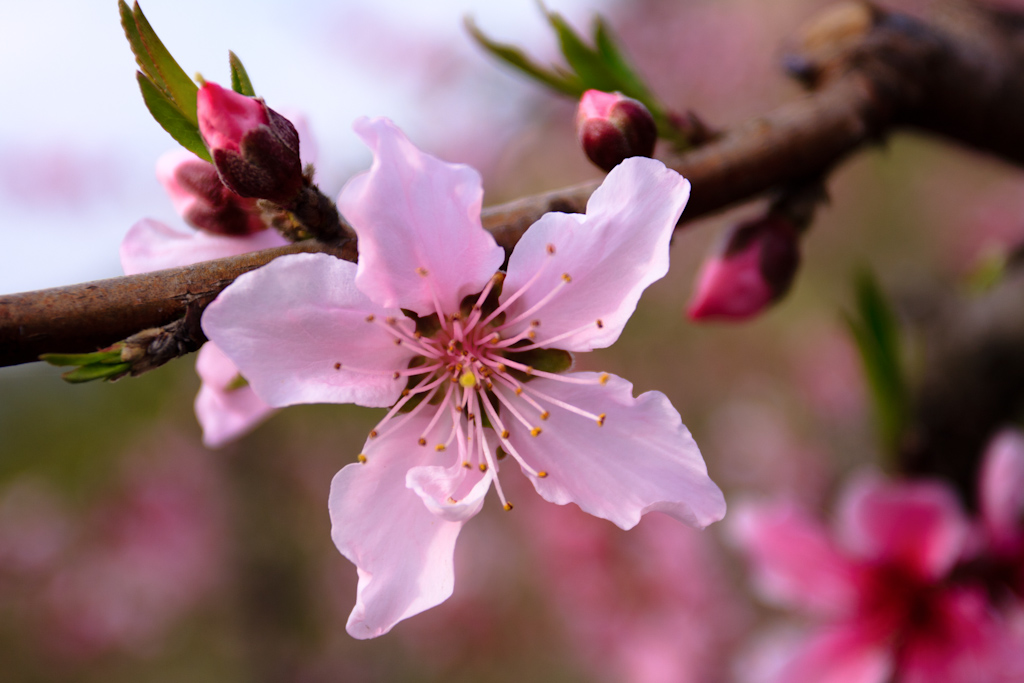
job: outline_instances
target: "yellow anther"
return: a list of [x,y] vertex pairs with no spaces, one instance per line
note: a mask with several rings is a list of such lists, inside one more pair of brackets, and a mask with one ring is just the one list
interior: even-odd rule
[[421,332],[417,331],[414,331],[413,335],[415,339],[419,339],[423,336]]
[[486,472],[488,468],[487,464],[485,463],[479,463],[479,468],[481,472]]
[[564,282],[569,283],[573,280],[572,279],[571,276],[567,273],[563,273],[561,277]]
[[486,381],[485,384],[487,390],[489,391],[493,389],[493,383],[489,381]]
[[554,245],[550,243],[549,242],[546,246],[546,250],[549,255],[553,255],[556,253],[556,249]]
[[606,385],[608,380],[611,376],[607,373],[602,373],[599,378],[599,383],[602,385]]
[[527,335],[528,338],[532,340],[536,338],[536,333],[532,330],[530,330]]
[[513,506],[511,502],[506,502],[503,507],[504,507],[504,510],[509,511],[513,510]]
[[402,340],[399,338],[395,338],[393,341],[396,346],[402,344]]
[[507,366],[501,363],[498,363],[497,366],[498,371],[503,373],[508,371],[507,370]]
[[421,437],[421,438],[418,439],[418,444],[421,446],[426,446],[427,442],[426,439]]
[[541,325],[541,321],[538,319],[536,319],[531,321],[530,326],[533,327],[538,327]]
[[515,389],[515,395],[519,396],[520,395],[524,392],[523,391],[522,387],[518,387],[518,385]]
[[470,412],[471,413],[467,413],[467,419],[470,421],[474,421],[476,417],[475,414]]
[[532,436],[536,437],[542,433],[542,429],[539,427],[533,427],[530,432]]
[[374,321],[375,320],[375,316],[374,314],[370,314],[366,316],[365,320],[369,323]]
[[504,439],[508,439],[510,432],[506,429],[501,431],[501,438]]
[[541,471],[537,472],[537,476],[540,478],[546,478],[548,475],[547,471]]
[[393,325],[396,321],[395,317],[391,316],[387,316],[385,319],[386,324]]
[[371,438],[375,438],[378,436],[378,432],[375,430],[371,430],[369,433],[369,437]]
[[599,329],[603,329],[604,325],[603,321],[601,319],[597,319],[596,321],[596,325]]
[[404,397],[406,397],[410,395],[410,393],[411,393],[409,389],[404,389],[402,392],[401,396]]
[[543,411],[539,416],[541,420],[545,420],[549,419],[550,415],[551,414],[547,411]]
[[464,388],[471,388],[477,385],[477,379],[475,374],[471,371],[465,371],[459,378],[459,384]]
[[447,499],[447,502],[450,504],[456,504],[458,501],[452,497],[450,495]]
[[366,464],[367,460],[367,456],[364,454],[359,454],[357,457],[358,462]]
[[336,370],[340,370],[342,366],[343,365],[339,362],[336,362],[334,365],[334,369]]
[[438,444],[435,446],[435,450],[439,452],[444,451],[447,447],[443,444]]
[[429,273],[428,270],[422,267],[417,267],[415,271],[416,273],[422,277],[426,277]]
[[471,469],[471,464],[467,461],[463,461],[462,464],[463,467],[469,469]]
[[396,370],[393,374],[393,379],[399,379],[400,375],[401,374],[397,371]]
[[598,420],[596,421],[598,426],[603,426],[605,421],[606,416],[607,415],[603,413],[598,416]]

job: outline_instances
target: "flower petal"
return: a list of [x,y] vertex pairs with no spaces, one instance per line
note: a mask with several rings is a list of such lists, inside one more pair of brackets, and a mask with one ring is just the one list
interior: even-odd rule
[[219,236],[192,230],[177,230],[153,219],[143,219],[133,226],[123,240],[120,249],[120,256],[123,269],[126,275],[130,275],[183,266],[214,259],[223,258],[283,245],[288,242],[279,234],[271,229],[245,236]]
[[1024,537],[1024,528],[1021,524],[1024,507],[1024,435],[1010,429],[1002,431],[991,441],[986,450],[979,479],[979,502],[984,522],[990,536],[998,546],[1004,547],[1013,545]]
[[[463,522],[447,521],[431,513],[417,494],[405,485],[410,466],[425,467],[436,463],[441,454],[432,449],[417,446],[416,441],[430,420],[420,414],[410,416],[391,431],[367,442],[364,447],[365,463],[347,465],[333,478],[329,506],[332,523],[332,537],[340,552],[357,566],[359,579],[356,604],[348,621],[347,630],[354,637],[363,639],[385,634],[398,622],[436,605],[450,597],[454,583],[453,552]],[[442,418],[427,437],[432,441],[444,440],[452,422]]]
[[889,482],[871,474],[856,479],[847,489],[839,505],[838,532],[843,544],[853,553],[863,559],[897,565],[925,580],[937,579],[946,573],[960,556],[965,544],[968,523],[952,490],[939,482],[923,481]]
[[417,149],[389,119],[360,119],[355,122],[355,130],[375,154],[371,169],[351,179],[342,190],[337,206],[355,229],[359,239],[359,268],[356,280],[359,289],[381,306],[409,309],[423,316],[436,312],[435,297],[444,312],[456,311],[463,297],[480,292],[504,261],[504,252],[480,223],[482,189],[479,174],[467,165],[445,163]]
[[[573,502],[589,514],[610,520],[625,530],[634,527],[645,513],[658,510],[699,529],[724,517],[726,507],[722,493],[709,477],[697,446],[667,398],[659,392],[647,392],[634,399],[630,382],[610,374],[601,386],[598,373],[575,373],[564,376],[571,381],[589,381],[593,384],[579,384],[541,378],[528,382],[528,388],[596,415],[606,414],[604,426],[542,399],[540,403],[550,414],[536,437],[517,419],[505,419],[512,443],[529,465],[548,474],[543,478],[531,477],[538,493],[547,500],[560,505]],[[517,409],[525,415],[537,413],[524,402]]]
[[852,612],[859,596],[856,567],[834,548],[824,527],[793,504],[775,504],[766,505],[745,505],[732,513],[731,535],[749,558],[756,582],[764,596],[780,605],[796,607],[821,616],[841,616]]
[[480,510],[493,478],[492,470],[482,473],[477,467],[464,467],[460,461],[448,467],[438,466],[423,466],[410,468],[406,480],[407,487],[416,493],[432,513],[448,521],[464,522],[476,515]]
[[890,679],[893,667],[893,661],[886,647],[854,626],[824,631],[809,638],[773,679],[781,683],[883,683]]
[[[668,273],[669,241],[689,196],[690,183],[660,162],[638,156],[626,160],[613,169],[589,200],[586,215],[548,213],[527,230],[511,255],[501,300],[505,301],[529,283],[528,289],[506,310],[510,334],[521,331],[534,320],[539,320],[537,343],[571,351],[587,351],[608,346],[617,339],[646,287]],[[557,288],[561,290],[546,303],[541,301]],[[563,275],[571,276],[571,282],[564,283]]]
[[203,382],[195,401],[195,413],[203,431],[203,443],[209,448],[218,448],[246,433],[269,416],[274,410],[258,397],[249,385],[232,387],[239,376],[237,367],[214,343],[208,342],[199,351],[195,369]]
[[404,344],[398,345],[384,320],[390,316],[396,319],[395,325],[411,334],[414,325],[399,310],[377,307],[354,286],[356,265],[325,254],[300,254],[281,257],[263,267],[240,276],[206,308],[201,322],[206,333],[238,367],[259,397],[274,407],[304,403],[356,403],[377,408],[395,403],[406,383],[392,374],[406,368],[415,354]]

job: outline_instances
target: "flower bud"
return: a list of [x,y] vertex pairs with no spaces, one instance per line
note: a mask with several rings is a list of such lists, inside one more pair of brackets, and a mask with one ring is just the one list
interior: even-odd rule
[[255,199],[244,198],[233,192],[222,183],[213,165],[184,150],[180,150],[163,155],[157,163],[157,177],[167,192],[177,212],[192,226],[209,233],[222,235],[241,236],[257,233],[267,228],[266,224],[261,220]]
[[692,320],[720,319],[742,320],[755,316],[784,295],[790,287],[800,261],[798,233],[793,223],[779,214],[770,213],[764,217],[736,225],[724,239],[724,248],[704,262],[699,273],[696,293],[687,312]]
[[295,197],[303,185],[302,166],[299,154],[299,137],[293,125],[285,118],[265,105],[261,99],[247,97],[221,87],[214,83],[207,82],[200,89],[197,96],[197,112],[200,131],[210,151],[218,173],[224,185],[242,197],[267,199],[284,205]]
[[618,93],[608,93],[596,90],[588,90],[582,95],[577,114],[576,125],[578,139],[583,149],[592,162],[604,170],[609,171],[626,158],[636,156],[652,157],[657,135],[657,129],[652,115],[642,103]]

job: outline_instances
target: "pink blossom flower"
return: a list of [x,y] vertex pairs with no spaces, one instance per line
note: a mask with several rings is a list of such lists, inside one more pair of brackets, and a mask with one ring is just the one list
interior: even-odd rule
[[581,146],[593,163],[608,172],[624,159],[634,156],[652,157],[657,137],[657,128],[653,117],[643,103],[618,93],[609,93],[591,89],[586,91],[581,98],[577,112],[576,123],[577,136]]
[[560,504],[575,502],[585,511],[631,529],[645,513],[656,509],[699,528],[723,517],[726,508],[720,489],[710,480],[696,444],[665,396],[653,391],[634,399],[630,382],[603,372],[557,373],[541,364],[563,371],[570,352],[606,347],[617,339],[644,289],[667,272],[669,238],[688,197],[689,183],[659,162],[635,157],[616,167],[590,199],[586,215],[548,213],[525,233],[501,274],[504,252],[480,223],[482,192],[480,176],[470,167],[446,163],[417,150],[390,121],[360,119],[355,129],[376,155],[372,167],[346,184],[337,203],[359,236],[359,265],[322,254],[287,255],[239,278],[204,311],[203,329],[241,369],[258,395],[273,407],[326,401],[392,408],[369,436],[357,460],[335,475],[330,498],[333,540],[358,571],[357,602],[346,628],[358,639],[382,635],[400,621],[448,599],[453,589],[453,549],[462,525],[479,511],[492,483],[506,509],[511,509],[497,477],[501,458],[510,455],[545,499]]
[[801,611],[821,621],[821,625],[779,660],[777,670],[758,681],[870,683],[897,680],[906,683],[941,681],[947,683],[1014,680],[1013,643],[991,610],[984,590],[978,585],[952,583],[949,575],[964,550],[969,525],[950,488],[934,482],[892,483],[864,477],[848,489],[840,505],[837,529],[832,537],[818,522],[793,506],[781,504],[743,510],[737,520],[738,538],[753,562],[755,577],[763,593],[781,605]]
[[[151,219],[143,219],[132,227],[121,244],[120,255],[123,269],[127,275],[176,267],[283,245],[288,243],[279,233],[266,228],[245,234],[216,234],[202,230],[180,230]],[[199,351],[196,368],[202,382],[195,406],[196,416],[203,429],[203,441],[209,448],[217,448],[245,433],[264,420],[273,411],[239,380],[237,368],[210,342]],[[211,165],[187,151],[176,150],[162,156],[157,165],[157,174],[179,212],[188,216],[196,201],[177,180],[183,166],[199,164]]]
[[1003,599],[1004,607],[1022,612],[1024,605],[1019,604],[1024,595],[1024,435],[1008,428],[996,435],[989,444],[983,458],[979,475],[979,541],[973,557],[975,568],[992,583],[991,591]]

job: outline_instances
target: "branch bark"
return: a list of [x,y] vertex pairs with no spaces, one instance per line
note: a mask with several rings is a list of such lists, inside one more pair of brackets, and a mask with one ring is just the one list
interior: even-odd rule
[[[1013,22],[996,22],[991,14],[973,13],[969,22],[958,19],[950,28],[876,10],[862,3],[844,3],[826,12],[803,36],[803,45],[790,61],[815,91],[808,96],[751,121],[667,163],[692,182],[692,197],[680,225],[763,193],[833,167],[846,156],[901,127],[917,128],[1024,165],[1024,49]],[[323,250],[354,261],[357,246],[350,242],[341,249],[310,242],[164,271],[0,297],[0,366],[31,362],[46,352],[83,353],[109,345],[144,329],[163,326],[181,317],[189,304],[204,306],[236,277],[283,254]],[[547,211],[583,212],[597,181],[485,209],[482,221],[503,248],[510,251],[528,227]]]

